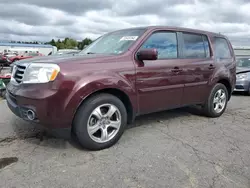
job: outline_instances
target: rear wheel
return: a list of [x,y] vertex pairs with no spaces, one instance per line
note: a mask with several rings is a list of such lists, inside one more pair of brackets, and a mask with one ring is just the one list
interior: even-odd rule
[[99,150],[107,148],[115,144],[119,140],[123,133],[126,125],[127,119],[127,114],[126,109],[123,103],[116,97],[112,95],[108,94],[100,94],[92,97],[85,102],[78,110],[73,124],[74,128],[75,134],[78,140],[83,147],[90,150]]
[[211,91],[209,96],[204,106],[204,111],[206,116],[211,117],[217,117],[221,116],[224,112],[227,106],[228,98],[228,91],[224,84],[218,83],[213,87],[213,88]]

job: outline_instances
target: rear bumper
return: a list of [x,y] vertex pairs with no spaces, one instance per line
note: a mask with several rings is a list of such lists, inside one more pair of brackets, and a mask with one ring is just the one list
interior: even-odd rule
[[245,92],[245,91],[249,91],[250,85],[250,81],[248,80],[241,80],[243,81],[239,80],[235,82],[237,83],[236,84],[234,90],[234,91]]

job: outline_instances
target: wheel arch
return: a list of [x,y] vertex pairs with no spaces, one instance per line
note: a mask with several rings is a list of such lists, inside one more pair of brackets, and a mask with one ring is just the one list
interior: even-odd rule
[[136,114],[132,104],[132,102],[128,95],[123,91],[119,89],[115,88],[105,88],[97,90],[93,92],[92,92],[84,98],[80,102],[75,110],[73,117],[73,121],[75,117],[77,112],[80,107],[80,106],[84,105],[85,102],[90,98],[99,94],[105,93],[110,94],[114,96],[119,98],[121,100],[125,107],[128,115],[128,119],[127,121],[128,123],[132,123],[135,117],[135,113]]
[[232,88],[229,80],[225,78],[221,78],[223,79],[219,79],[217,83],[221,83],[221,84],[225,85],[226,89],[227,87],[228,95],[228,102],[231,98],[232,94]]

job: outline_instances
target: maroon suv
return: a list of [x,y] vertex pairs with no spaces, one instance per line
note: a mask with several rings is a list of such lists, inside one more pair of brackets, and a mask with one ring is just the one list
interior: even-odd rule
[[11,81],[7,89],[7,100],[9,108],[19,117],[32,122],[38,122],[61,136],[67,136],[76,135],[82,146],[88,149],[97,150],[109,147],[116,143],[122,135],[127,124],[133,122],[136,116],[149,113],[191,105],[200,105],[208,117],[220,117],[225,110],[235,85],[236,77],[236,64],[233,49],[228,39],[223,35],[209,32],[184,28],[164,27],[141,27],[121,30],[103,35],[78,54],[73,55],[41,57],[28,59],[16,62],[13,68]]

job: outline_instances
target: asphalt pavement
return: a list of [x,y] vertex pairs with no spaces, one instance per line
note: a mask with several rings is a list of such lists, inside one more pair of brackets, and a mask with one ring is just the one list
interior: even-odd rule
[[201,116],[195,110],[188,108],[162,112],[139,117],[133,125],[128,128],[118,143],[111,148],[95,152],[86,151],[80,148],[78,144],[74,142],[54,138],[50,136],[41,136],[43,131],[35,125],[23,121],[13,115],[7,107],[5,101],[0,101],[0,188],[20,187],[69,187],[73,188],[88,187],[124,188],[131,187],[156,188],[160,187],[187,188],[234,188],[250,188],[250,96],[237,95],[232,98],[224,115],[219,118],[211,119]]

